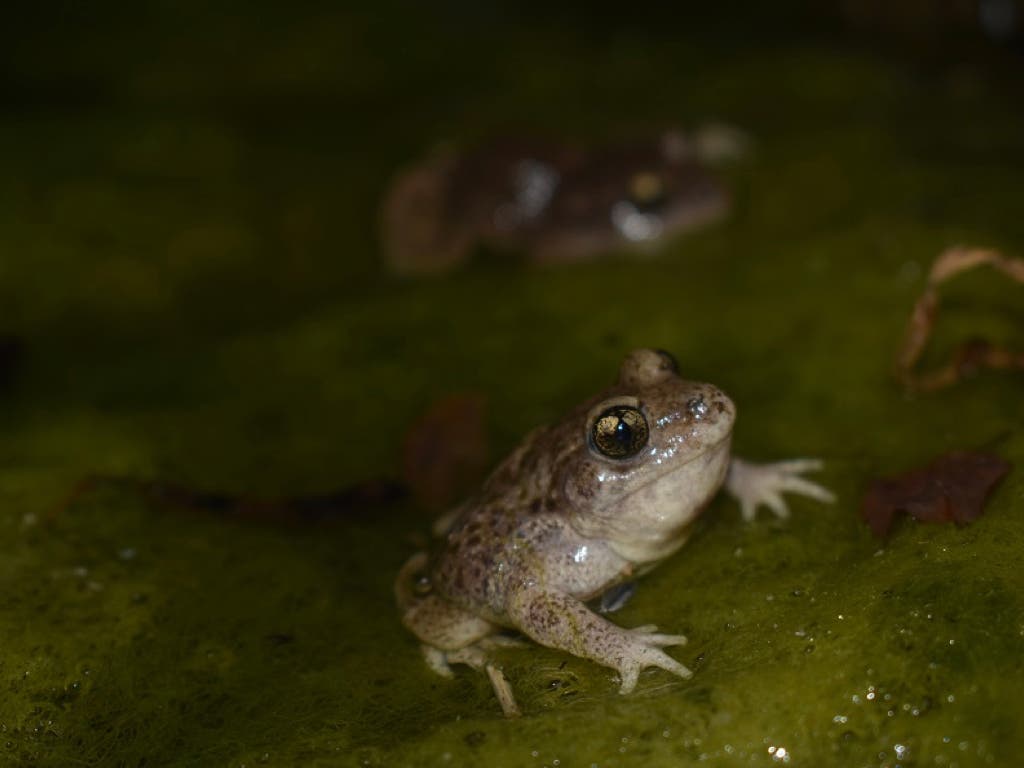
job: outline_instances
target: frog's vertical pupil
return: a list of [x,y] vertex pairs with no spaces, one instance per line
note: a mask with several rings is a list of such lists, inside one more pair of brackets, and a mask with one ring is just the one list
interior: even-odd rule
[[624,420],[619,420],[615,428],[614,436],[616,442],[624,452],[628,451],[630,445],[632,441],[632,431]]

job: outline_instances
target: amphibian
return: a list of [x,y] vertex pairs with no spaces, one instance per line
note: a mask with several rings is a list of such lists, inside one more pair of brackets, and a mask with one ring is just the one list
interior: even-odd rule
[[741,153],[742,139],[722,126],[690,137],[673,130],[647,140],[586,150],[578,147],[531,139],[498,139],[471,151],[442,150],[399,176],[391,186],[382,207],[382,237],[385,260],[391,271],[400,274],[440,273],[466,260],[477,245],[524,253],[531,262],[546,263],[586,260],[612,250],[643,250],[671,235],[691,230],[724,216],[730,204],[726,189],[702,161],[706,156],[715,161]]
[[507,715],[518,711],[503,674],[488,661],[487,648],[503,639],[497,632],[510,627],[543,645],[563,650],[619,671],[622,694],[634,690],[641,670],[651,665],[685,678],[692,673],[662,649],[686,643],[682,635],[657,633],[653,626],[624,629],[591,611],[585,602],[650,570],[685,544],[694,521],[722,486],[740,500],[744,518],[751,519],[762,503],[781,516],[789,514],[781,493],[792,492],[829,502],[833,494],[800,475],[821,465],[810,458],[761,466],[731,457],[730,444],[736,409],[729,397],[713,385],[683,380],[673,358],[663,351],[640,349],[628,354],[621,366],[617,382],[552,425],[536,429],[496,468],[477,494],[437,522],[438,545],[430,555],[418,553],[402,568],[395,585],[403,623],[420,639],[426,661],[436,673],[451,676],[450,663],[464,663],[487,672]]

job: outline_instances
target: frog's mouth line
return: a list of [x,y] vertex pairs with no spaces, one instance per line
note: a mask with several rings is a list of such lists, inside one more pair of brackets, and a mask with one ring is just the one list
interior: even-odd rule
[[[707,464],[713,464],[713,461],[708,461],[709,457],[716,459],[724,449],[727,453],[731,439],[731,429],[727,434],[717,441],[705,446],[700,451],[684,462],[678,463],[662,472],[653,476],[642,486],[624,496],[618,501],[618,506],[664,479],[673,475],[681,473],[690,468],[696,463],[703,460]],[[722,477],[716,482],[710,484],[713,486],[712,496],[720,487],[725,475],[724,470],[721,470]],[[728,461],[723,462],[727,470]]]
[[[641,486],[599,507],[593,516],[597,524],[588,524],[585,516],[575,513],[571,517],[575,529],[583,535],[597,538],[610,536],[623,540],[645,541],[653,543],[672,538],[689,525],[715,494],[721,486],[728,468],[728,454],[732,433],[731,427],[719,440],[706,445],[697,453],[684,462],[675,464],[661,472],[648,478]],[[690,487],[700,487],[702,492],[692,498],[680,497],[678,506],[672,505],[672,514],[650,517],[645,520],[649,525],[637,524],[635,520],[637,509],[642,508],[636,501],[638,494],[651,493],[650,489],[670,476],[693,470],[694,464],[702,461],[708,465],[707,472],[715,472],[717,476],[709,479],[702,473],[691,479]],[[620,522],[623,516],[620,512],[625,507],[631,507],[633,512],[627,527],[620,528],[616,523]],[[685,514],[688,507],[692,514]],[[721,460],[723,452],[727,455]]]
[[627,494],[619,502],[641,491],[648,486],[654,484],[668,476],[678,473],[689,467],[695,462],[706,458],[710,454],[718,451],[724,446],[728,446],[731,441],[732,429],[731,424],[729,429],[718,439],[711,443],[705,442],[699,444],[689,443],[686,448],[691,451],[698,449],[692,456],[684,461],[676,461],[667,468],[657,474],[651,476],[643,486]]

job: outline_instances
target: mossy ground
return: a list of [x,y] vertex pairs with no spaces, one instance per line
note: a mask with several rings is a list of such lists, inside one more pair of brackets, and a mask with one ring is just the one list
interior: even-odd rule
[[[907,397],[889,378],[891,359],[931,258],[953,242],[993,245],[1024,255],[1024,109],[1014,95],[1024,61],[969,45],[921,56],[886,54],[775,18],[683,20],[552,17],[455,4],[409,16],[396,7],[369,14],[324,7],[217,10],[181,4],[101,9],[57,23],[33,17],[6,46],[8,95],[0,126],[0,330],[25,338],[26,361],[0,402],[0,760],[13,765],[742,765],[1012,765],[1024,747],[1018,725],[1024,717],[1024,416],[1021,374],[986,374],[934,395]],[[432,677],[394,613],[390,582],[428,520],[412,507],[389,507],[314,529],[247,524],[153,504],[128,489],[103,485],[67,504],[69,492],[88,473],[124,474],[260,496],[312,493],[395,471],[403,430],[434,398],[457,389],[486,393],[494,455],[611,379],[623,351],[640,344],[674,350],[687,374],[717,382],[740,404],[736,452],[755,460],[820,455],[840,502],[828,508],[796,499],[790,521],[743,524],[730,500],[716,501],[687,549],[648,577],[617,621],[658,624],[692,639],[676,656],[697,671],[689,682],[648,670],[634,696],[619,697],[611,671],[546,649],[508,650],[500,655],[527,717],[504,721],[484,679],[462,670],[452,682]],[[511,123],[582,141],[711,118],[729,120],[754,137],[753,156],[729,173],[737,205],[728,223],[666,245],[656,259],[620,259],[538,272],[486,257],[443,279],[400,282],[381,273],[374,238],[375,205],[391,173],[440,139],[480,137]],[[987,445],[1016,464],[980,521],[967,528],[902,525],[881,545],[856,518],[864,484],[947,450]],[[951,288],[933,356],[974,332],[1024,345],[1024,289],[980,273]]]

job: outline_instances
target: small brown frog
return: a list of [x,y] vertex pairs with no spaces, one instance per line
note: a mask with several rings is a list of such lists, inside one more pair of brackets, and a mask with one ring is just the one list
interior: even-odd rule
[[650,570],[685,544],[694,521],[722,485],[740,500],[744,518],[753,519],[757,505],[765,504],[782,518],[789,513],[781,493],[789,491],[830,503],[833,494],[800,475],[821,466],[818,460],[804,459],[758,466],[730,457],[730,442],[736,410],[731,400],[715,386],[683,380],[673,358],[663,351],[639,349],[624,358],[616,384],[578,407],[557,424],[534,430],[485,482],[478,494],[438,521],[434,532],[443,538],[432,554],[418,553],[403,567],[394,586],[404,623],[420,640],[429,667],[449,677],[451,663],[464,663],[487,672],[507,715],[518,714],[510,685],[485,654],[502,628],[514,628],[535,641],[609,666],[620,673],[622,694],[633,690],[643,667],[656,666],[686,679],[691,672],[661,649],[685,643],[683,635],[659,634],[653,626],[623,629],[589,610],[585,602]]
[[585,260],[615,249],[644,250],[668,236],[687,232],[722,217],[730,206],[726,189],[702,163],[703,158],[722,159],[742,153],[743,141],[731,128],[715,127],[689,137],[672,130],[652,140],[585,151],[579,148],[542,141],[498,140],[471,152],[442,151],[396,178],[382,206],[382,236],[385,260],[392,273],[409,275],[445,271],[467,260],[476,245],[523,252],[532,262],[547,263]]

